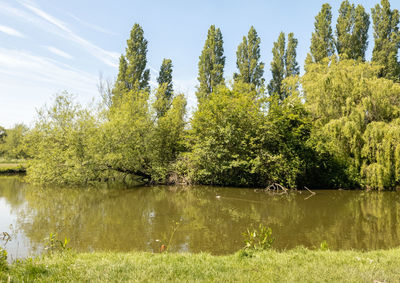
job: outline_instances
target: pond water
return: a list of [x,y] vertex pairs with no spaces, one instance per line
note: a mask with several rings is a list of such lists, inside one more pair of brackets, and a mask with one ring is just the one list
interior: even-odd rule
[[190,187],[175,187],[161,186],[126,189],[122,188],[38,188],[22,182],[21,177],[3,175],[0,179],[0,232],[8,232],[11,236],[11,242],[0,241],[0,245],[6,248],[11,259],[37,254],[43,251],[46,237],[51,233],[56,233],[59,239],[70,238],[69,247],[81,251],[97,251],[101,250],[124,251],[142,251],[159,252],[162,244],[168,245],[171,252],[208,252],[214,254],[224,254],[236,252],[244,245],[242,233],[249,227],[256,227],[261,224],[271,227],[275,238],[274,247],[278,249],[289,249],[299,245],[316,248],[325,240],[331,249],[384,249],[400,246],[400,192],[373,192],[320,190],[313,196],[306,192],[277,196],[249,189],[196,186]]

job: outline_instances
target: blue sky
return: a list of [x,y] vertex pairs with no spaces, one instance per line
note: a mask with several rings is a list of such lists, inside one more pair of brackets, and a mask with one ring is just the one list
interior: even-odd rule
[[[109,1],[81,0],[0,0],[0,125],[10,127],[19,122],[24,122],[30,126],[36,115],[36,110],[45,104],[51,103],[53,95],[65,90],[76,95],[76,99],[84,104],[90,103],[93,98],[98,98],[97,84],[100,72],[106,78],[113,79],[117,76],[119,55],[124,52],[129,33],[135,21],[142,25],[148,43],[148,66],[151,70],[151,81],[155,82],[158,70],[163,58],[171,58],[174,65],[173,73],[175,90],[186,94],[191,108],[195,106],[196,101],[194,93],[197,82],[197,64],[205,39],[208,27],[213,24],[220,28],[223,34],[226,59],[225,76],[227,80],[232,79],[232,73],[236,71],[236,47],[253,24],[261,38],[262,61],[267,65],[264,75],[267,82],[270,78],[271,49],[280,31],[293,32],[299,41],[298,51],[298,62],[302,66],[309,48],[314,19],[324,2],[328,2],[333,8],[333,28],[336,23],[337,11],[342,1],[328,1],[310,0],[306,1],[284,0],[279,1],[235,0],[170,1],[120,0]],[[368,12],[379,0],[354,2],[363,5]],[[371,25],[367,59],[371,57],[373,42]],[[400,1],[391,0],[392,8],[400,9]]]

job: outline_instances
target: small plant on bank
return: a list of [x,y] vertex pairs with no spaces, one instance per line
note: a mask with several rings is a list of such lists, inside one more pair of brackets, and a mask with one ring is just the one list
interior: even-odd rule
[[272,235],[272,229],[261,224],[260,224],[258,228],[258,229],[247,230],[245,233],[243,233],[245,245],[244,249],[256,251],[260,251],[267,250],[271,249],[274,241],[275,240]]
[[178,230],[179,226],[180,225],[182,220],[174,222],[173,223],[171,234],[167,243],[167,245],[163,244],[160,247],[160,252],[168,252],[172,242],[174,236],[176,231]]
[[70,240],[66,237],[65,236],[64,241],[57,239],[57,234],[55,233],[50,233],[48,237],[45,238],[45,250],[50,251],[48,252],[60,251],[64,251],[68,250],[67,246]]
[[324,241],[320,243],[320,249],[321,251],[325,251],[329,250],[329,246],[326,241],[325,239]]
[[7,261],[7,251],[1,247],[0,248],[0,272],[3,271],[7,270],[8,266]]

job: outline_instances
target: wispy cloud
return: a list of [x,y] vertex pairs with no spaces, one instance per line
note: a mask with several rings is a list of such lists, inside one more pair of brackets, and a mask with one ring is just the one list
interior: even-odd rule
[[42,29],[53,33],[70,41],[74,42],[101,61],[106,64],[113,67],[117,67],[118,58],[120,54],[105,50],[73,32],[68,26],[68,25],[59,19],[47,13],[41,9],[31,1],[30,2],[18,0],[17,1],[31,13],[25,11],[0,2],[0,13],[18,18],[23,21],[29,22]]
[[26,37],[23,34],[16,30],[10,27],[4,26],[5,25],[0,25],[0,32],[2,32],[9,35],[19,37]]
[[63,36],[70,40],[75,42],[82,46],[82,47],[86,49],[99,59],[108,65],[113,67],[117,67],[116,62],[120,54],[113,52],[107,51],[99,47],[85,39],[79,36],[69,29],[65,23],[42,10],[35,6],[34,5],[19,1],[21,4],[38,16],[43,19],[57,27],[64,32]]
[[30,122],[35,115],[35,109],[40,108],[44,103],[48,102],[54,94],[66,90],[71,93],[76,94],[78,100],[82,103],[89,103],[98,93],[97,89],[98,77],[47,57],[35,55],[27,51],[13,50],[4,48],[0,48],[0,91],[1,102],[0,121],[2,126],[10,127],[17,122]]
[[93,30],[104,33],[105,34],[114,35],[117,34],[104,28],[100,26],[90,23],[87,22],[81,19],[70,13],[67,14],[77,22]]
[[67,65],[46,57],[34,55],[26,51],[13,50],[2,48],[0,48],[0,85],[5,85],[10,83],[10,79],[18,85],[22,81],[27,85],[41,85],[45,84],[50,89],[69,90],[86,95],[94,96],[96,92],[97,77]]
[[69,59],[70,59],[74,58],[69,54],[55,47],[51,46],[44,46],[44,48],[56,55]]

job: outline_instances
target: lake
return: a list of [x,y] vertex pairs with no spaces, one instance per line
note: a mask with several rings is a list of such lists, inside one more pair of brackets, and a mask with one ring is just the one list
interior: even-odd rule
[[393,248],[400,245],[400,192],[379,192],[320,190],[313,196],[306,191],[284,195],[272,195],[259,190],[252,189],[198,186],[160,186],[129,188],[40,188],[22,182],[22,177],[14,176],[0,176],[0,232],[8,232],[11,236],[11,242],[0,241],[0,245],[5,247],[11,259],[42,253],[45,243],[45,239],[51,233],[57,233],[57,237],[62,240],[67,236],[70,240],[69,247],[79,251],[140,251],[159,252],[162,244],[168,245],[170,252],[206,252],[218,255],[235,252],[244,246],[242,233],[248,228],[255,227],[261,224],[271,227],[276,240],[273,246],[277,249],[288,249],[301,245],[311,248],[318,248],[321,242],[326,241],[330,249],[353,249],[364,250]]

